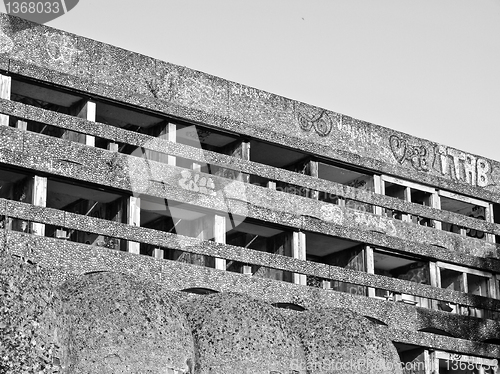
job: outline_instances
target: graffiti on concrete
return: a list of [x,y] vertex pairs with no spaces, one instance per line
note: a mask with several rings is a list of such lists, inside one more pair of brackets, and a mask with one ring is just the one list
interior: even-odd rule
[[183,170],[181,173],[182,178],[178,182],[179,186],[185,190],[196,192],[212,196],[216,196],[215,185],[213,179],[209,177],[204,176],[201,174],[192,172],[188,170]]
[[344,213],[341,207],[331,204],[326,204],[320,207],[322,219],[328,222],[332,222],[337,225],[342,225],[344,220]]
[[392,220],[384,217],[347,208],[343,208],[337,205],[331,204],[321,206],[320,210],[321,218],[327,222],[331,222],[337,225],[345,225],[349,226],[352,225],[361,226],[365,229],[379,231],[391,236],[398,236],[397,228]]
[[[329,135],[337,136],[342,138],[342,140],[351,144],[348,148],[351,152],[356,152],[356,148],[360,147],[364,149],[368,143],[377,146],[382,143],[384,139],[366,123],[343,115],[299,103],[295,108],[297,121],[301,130],[305,132],[310,132],[312,130],[321,137],[325,137]],[[354,148],[351,147],[354,143]]]
[[411,145],[405,140],[395,135],[392,135],[389,140],[392,153],[398,162],[403,165],[406,162],[410,163],[415,170],[428,172],[430,169],[434,156],[434,154],[425,147],[421,145]]
[[436,151],[439,156],[436,167],[440,171],[442,175],[447,175],[456,180],[462,182],[469,184],[473,186],[484,187],[495,184],[491,176],[492,168],[489,161],[458,150],[440,145],[436,147]]
[[440,145],[434,148],[421,145],[409,144],[408,141],[396,135],[392,135],[389,139],[390,147],[394,157],[401,165],[408,164],[418,171],[430,172],[432,168],[441,174],[459,182],[466,183],[473,186],[484,187],[495,184],[492,178],[492,167],[489,161],[458,150]]
[[78,54],[83,53],[77,47],[75,42],[69,35],[65,35],[57,33],[46,33],[46,50],[51,59],[55,62],[66,64],[70,64],[74,63],[76,58]]
[[324,110],[311,114],[307,114],[301,111],[297,112],[297,117],[299,124],[300,128],[305,131],[311,131],[312,128],[318,135],[323,137],[329,135],[332,129],[333,124],[331,119],[328,115],[325,110]]
[[359,225],[365,226],[369,229],[377,231],[381,231],[387,234],[387,235],[396,236],[397,230],[392,220],[388,219],[384,217],[358,211],[353,211],[351,212],[354,217],[354,222]]

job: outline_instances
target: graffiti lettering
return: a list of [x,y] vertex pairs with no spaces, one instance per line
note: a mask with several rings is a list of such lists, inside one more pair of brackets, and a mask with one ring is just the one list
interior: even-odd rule
[[473,186],[484,187],[495,184],[492,178],[492,168],[490,162],[482,158],[478,158],[470,154],[459,151],[455,149],[439,145],[434,149],[429,149],[422,145],[413,145],[408,143],[408,141],[393,134],[389,139],[390,148],[396,160],[402,165],[408,162],[415,170],[419,171],[430,172],[432,167],[443,175],[460,182],[466,183]]
[[325,110],[320,112],[313,115],[303,114],[305,113],[298,112],[297,117],[299,124],[300,128],[305,131],[309,131],[313,128],[318,135],[323,137],[329,135],[332,129],[332,119],[328,115]]
[[267,92],[259,90],[243,85],[237,84],[235,84],[231,86],[231,94],[242,96],[245,96],[252,99],[260,99],[269,100],[271,96],[271,94]]
[[193,173],[188,170],[183,170],[181,173],[182,178],[180,179],[178,183],[180,187],[186,190],[194,192],[199,192],[203,194],[214,196],[216,195],[215,189],[215,185],[212,178],[203,176],[201,174]]
[[46,41],[46,51],[53,61],[62,63],[66,64],[70,64],[74,62],[74,58],[83,51],[78,50],[75,42],[70,36],[52,33],[51,34],[46,34],[47,43]]
[[343,132],[347,134],[349,139],[359,142],[364,143],[372,143],[376,145],[380,143],[380,137],[377,133],[373,132],[368,127],[352,124],[349,120],[344,121],[342,115],[340,121],[337,121],[337,126],[338,130]]
[[406,161],[410,162],[413,167],[414,168],[419,171],[424,171],[426,172],[430,170],[430,166],[432,163],[434,155],[429,152],[424,146],[418,145],[409,145],[407,141],[395,135],[392,135],[389,140],[391,149],[395,158],[400,164],[404,164]]
[[355,223],[374,228],[375,229],[380,230],[384,232],[388,235],[395,236],[397,232],[397,229],[392,221],[383,217],[378,216],[364,213],[356,211],[353,211]]
[[474,156],[454,149],[441,146],[437,146],[436,151],[439,155],[439,165],[435,165],[443,175],[447,175],[456,180],[467,183],[473,186],[484,187],[495,184],[493,181],[491,176],[492,168],[489,162],[482,158],[477,158]]
[[344,209],[336,205],[329,204],[321,207],[320,211],[321,213],[321,218],[326,221],[339,225],[349,224],[349,222],[359,225],[386,233],[387,235],[396,236],[397,234],[397,229],[393,221],[384,217],[349,209]]
[[322,219],[328,222],[332,222],[335,224],[339,225],[343,224],[344,217],[344,213],[340,207],[332,204],[327,204],[329,205],[324,205],[321,207],[321,211]]

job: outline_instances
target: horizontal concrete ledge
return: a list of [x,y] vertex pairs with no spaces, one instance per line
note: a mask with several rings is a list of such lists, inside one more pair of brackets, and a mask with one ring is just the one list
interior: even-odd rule
[[[303,230],[327,234],[416,254],[427,253],[430,249],[443,248],[453,253],[470,254],[482,258],[498,258],[498,250],[495,244],[484,241],[376,215],[262,187],[231,180],[214,175],[201,173],[153,161],[147,162],[142,158],[121,154],[60,139],[6,127],[0,129],[0,142],[4,143],[4,148],[0,148],[0,161],[7,164],[73,179],[124,191],[135,194],[139,193],[194,205],[212,210],[224,212],[230,211],[237,215],[285,225]],[[194,178],[194,174],[212,180],[217,188],[210,195],[193,191],[180,183],[181,179]],[[140,185],[138,192],[135,184]]]
[[[491,310],[500,310],[500,300],[462,293],[452,290],[439,288],[404,280],[313,262],[296,259],[280,255],[263,252],[245,248],[192,238],[145,228],[137,227],[91,217],[39,207],[17,202],[0,200],[0,214],[36,222],[47,223],[53,225],[110,236],[122,239],[150,244],[156,246],[216,257],[234,261],[267,267],[332,280],[340,281],[368,287],[375,287],[401,293]],[[5,239],[9,246],[24,246],[33,247],[42,242],[52,246],[78,246],[82,244],[52,238],[41,237],[14,231],[5,231]],[[102,247],[88,246],[100,250],[106,250]]]
[[272,180],[284,182],[353,200],[399,211],[427,218],[450,223],[493,234],[500,235],[500,225],[454,213],[445,211],[387,196],[382,195],[333,182],[278,168],[185,145],[171,142],[135,132],[51,111],[4,99],[0,99],[0,113],[15,116],[28,121],[34,121],[69,130],[106,139],[114,142],[118,142],[195,161],[232,169]]

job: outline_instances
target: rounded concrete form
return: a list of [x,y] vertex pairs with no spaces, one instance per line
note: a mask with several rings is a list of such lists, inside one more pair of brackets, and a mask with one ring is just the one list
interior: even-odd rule
[[191,373],[194,359],[194,344],[185,316],[169,295],[155,284],[140,281],[130,276],[112,273],[94,273],[67,282],[60,288],[63,299],[63,312],[61,326],[61,339],[65,348],[62,361],[66,373],[86,373],[90,374],[125,373],[157,374],[174,373]]
[[[195,338],[196,352],[196,374],[247,374],[292,373],[292,366],[295,361],[299,362],[305,359],[305,354],[298,338],[293,335],[280,311],[270,305],[241,295],[228,293],[217,294],[194,297],[182,304],[186,312]],[[299,370],[296,374],[305,374],[306,370]]]
[[290,314],[291,325],[301,340],[306,353],[306,361],[300,363],[298,367],[307,369],[311,373],[317,374],[360,373],[387,374],[402,373],[400,360],[397,352],[392,342],[378,331],[376,325],[364,317],[348,310],[334,308]]

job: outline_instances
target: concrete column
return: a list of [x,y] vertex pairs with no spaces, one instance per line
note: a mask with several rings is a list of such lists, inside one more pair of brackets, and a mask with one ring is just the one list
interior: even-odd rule
[[[176,134],[177,128],[176,124],[170,123],[168,123],[167,128],[167,140],[173,142],[177,142],[177,138]],[[176,165],[176,157],[174,156],[170,156],[169,154],[168,159],[168,164],[174,166]]]
[[[3,75],[0,74],[0,98],[10,100],[11,96],[11,77]],[[9,116],[7,115],[0,114],[0,126],[8,126],[9,124]]]
[[[69,113],[79,118],[85,119],[89,121],[96,121],[96,103],[91,101],[83,100],[73,105],[69,110]],[[95,137],[93,136],[84,134],[69,130],[65,130],[61,138],[85,144],[91,146],[95,146]]]
[[[316,161],[309,161],[308,171],[310,176],[318,178],[319,176],[319,163]],[[311,190],[310,193],[310,198],[317,200],[319,199],[319,192],[317,191]]]
[[[32,203],[37,206],[46,207],[47,199],[47,178],[45,177],[36,176],[32,179],[31,183],[33,183],[33,188]],[[45,236],[45,224],[38,223],[34,223],[32,228],[33,234],[41,236]]]
[[[85,119],[89,121],[91,121],[95,122],[96,120],[96,103],[91,101],[87,101],[83,106],[77,116],[77,117]],[[89,146],[95,146],[95,137],[90,135],[85,135],[85,144]]]
[[27,122],[20,120],[18,120],[16,124],[16,128],[20,130],[27,131]]
[[[132,196],[128,198],[127,205],[127,224],[134,226],[140,226],[140,214],[141,198]],[[133,253],[140,254],[140,243],[134,242],[129,241],[127,251]]]
[[[215,242],[226,244],[226,221],[225,216],[217,215],[216,213],[214,221],[214,238]],[[215,261],[215,268],[221,270],[226,270],[226,259],[216,258]]]
[[154,250],[153,257],[155,257],[157,259],[163,259],[164,257],[164,250],[163,250],[159,248],[155,248]]
[[[305,233],[301,232],[293,232],[292,243],[292,254],[293,258],[294,258],[306,261],[306,237]],[[306,279],[306,275],[302,274],[293,274],[293,282],[296,284],[305,285],[307,284]]]
[[[375,175],[373,176],[374,184],[374,192],[378,194],[383,194],[382,190],[382,186],[383,182],[380,175]],[[378,206],[374,206],[374,213],[378,215],[382,215],[382,207]]]
[[[374,255],[373,248],[369,246],[365,246],[365,253],[366,269],[367,273],[372,274],[374,274]],[[371,297],[375,297],[375,288],[373,287],[368,287],[368,296]]]

